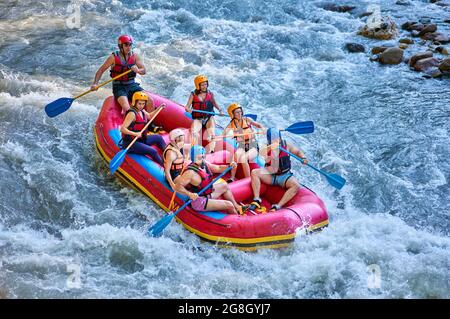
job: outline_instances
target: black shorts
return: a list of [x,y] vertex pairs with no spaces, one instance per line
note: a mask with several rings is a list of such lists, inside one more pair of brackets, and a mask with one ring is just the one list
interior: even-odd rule
[[140,87],[139,83],[134,82],[129,84],[113,83],[112,89],[113,87],[113,93],[116,100],[121,96],[125,96],[129,99],[127,100],[132,100],[132,97],[134,93],[139,91],[143,91],[143,88]]

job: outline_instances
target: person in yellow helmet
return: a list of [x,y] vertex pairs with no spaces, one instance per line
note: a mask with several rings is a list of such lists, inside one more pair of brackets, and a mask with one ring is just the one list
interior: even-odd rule
[[121,127],[122,139],[120,146],[124,149],[130,144],[135,137],[139,139],[133,144],[129,150],[130,153],[149,155],[154,161],[164,167],[164,164],[158,152],[150,146],[155,145],[162,151],[166,148],[166,144],[162,137],[157,134],[151,135],[147,135],[148,129],[142,133],[141,132],[150,119],[156,112],[156,109],[148,113],[145,109],[149,99],[146,93],[140,91],[134,93],[132,97],[132,105],[128,111],[126,112],[124,121]]
[[191,130],[193,138],[193,145],[201,144],[202,138],[202,131],[206,129],[206,139],[210,142],[206,147],[207,154],[213,152],[215,148],[215,142],[213,138],[215,134],[215,123],[214,116],[198,112],[195,110],[214,112],[214,107],[222,114],[224,113],[215,100],[213,93],[208,90],[209,84],[208,78],[204,75],[197,75],[194,79],[195,90],[191,92],[187,103],[185,107],[186,111],[192,113],[193,123],[192,121]]
[[[138,83],[135,82],[136,74],[145,75],[146,73],[146,69],[140,56],[132,51],[133,39],[130,35],[121,35],[118,39],[118,46],[119,50],[112,53],[97,71],[91,87],[92,92],[98,90],[98,82],[105,71],[109,68],[111,77],[115,77],[124,72],[131,69],[131,72],[113,81],[112,87],[114,96],[122,108],[123,112],[127,112],[130,107],[129,102],[135,92],[144,90]],[[149,104],[153,103],[150,99]]]
[[[241,164],[242,166],[245,177],[250,177],[250,170],[249,161],[253,161],[257,158],[259,149],[257,141],[252,127],[256,127],[260,129],[264,129],[263,125],[243,115],[243,108],[237,103],[232,103],[228,106],[227,111],[231,119],[230,122],[224,131],[224,135],[231,135],[229,136],[239,135],[234,137],[237,143],[237,149],[234,155],[234,161]],[[237,168],[233,168],[231,171],[231,176],[227,182],[232,182],[234,181]]]

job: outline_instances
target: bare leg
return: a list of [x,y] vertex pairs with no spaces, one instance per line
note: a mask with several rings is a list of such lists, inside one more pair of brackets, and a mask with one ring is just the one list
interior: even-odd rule
[[237,214],[237,212],[235,208],[231,202],[227,200],[209,199],[207,203],[207,208],[206,206],[205,211],[225,211],[229,214]]
[[212,137],[216,136],[215,135],[215,120],[213,116],[212,116],[206,124],[206,138],[208,141],[208,145],[205,147],[206,151],[208,154],[214,151],[215,151],[215,147],[216,143],[214,139]]
[[[245,159],[244,154],[244,150],[240,148],[238,148],[234,154],[234,161],[237,163],[242,163],[243,165],[242,159],[246,160]],[[237,169],[237,165],[235,168],[232,168],[231,173],[231,177],[234,178],[235,178],[236,173]]]
[[191,143],[191,145],[201,145],[201,140],[199,144],[199,140],[200,140],[202,126],[201,121],[197,120],[193,120],[191,127],[192,136],[193,140]]
[[280,200],[278,204],[279,207],[282,207],[294,197],[297,193],[300,187],[299,183],[298,182],[295,177],[292,176],[287,180],[286,185],[286,189],[287,189],[283,196]]
[[261,181],[262,183],[270,185],[272,182],[272,178],[270,174],[266,169],[262,168],[260,169],[254,169],[251,173],[251,181],[254,198],[258,198],[260,197],[260,193]]
[[120,96],[117,100],[121,107],[124,113],[130,109],[130,104],[129,106],[128,98],[125,96]]
[[233,195],[229,189],[228,184],[224,183],[214,184],[214,191],[211,195],[211,199],[216,199],[220,197],[221,196],[225,199],[232,203],[233,207],[234,205],[235,212],[235,214],[240,207],[240,206],[235,200]]

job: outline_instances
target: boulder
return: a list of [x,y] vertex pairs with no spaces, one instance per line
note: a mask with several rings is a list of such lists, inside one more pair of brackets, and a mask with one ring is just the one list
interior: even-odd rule
[[427,52],[421,52],[414,55],[409,59],[409,65],[410,67],[414,67],[415,63],[420,60],[432,57],[433,55],[434,54],[430,51],[425,51]]
[[439,46],[435,48],[435,52],[439,53],[443,55],[448,55],[448,51],[446,47],[442,46]]
[[361,52],[365,52],[365,47],[363,45],[356,43],[346,43],[345,46],[346,50],[352,53]]
[[442,72],[446,72],[450,71],[450,58],[447,58],[445,59],[441,62],[439,66],[439,70]]
[[380,56],[379,62],[382,64],[398,64],[402,62],[403,58],[403,50],[399,48],[388,48],[382,52]]
[[401,28],[404,30],[411,31],[415,30],[417,31],[421,31],[424,27],[425,26],[421,23],[413,21],[410,21],[403,24],[402,24]]
[[429,24],[425,25],[423,29],[420,31],[419,36],[422,36],[428,33],[432,33],[436,31],[437,29],[437,28],[436,24]]
[[422,59],[417,61],[414,65],[414,69],[417,71],[425,72],[426,71],[439,66],[440,62],[439,60],[433,57],[429,57],[429,58]]
[[391,39],[397,37],[398,33],[397,27],[395,23],[391,18],[386,16],[387,17],[381,17],[380,22],[378,23],[369,22],[361,28],[358,32],[358,34],[369,38],[385,40]]
[[403,38],[399,40],[399,43],[410,44],[414,44],[414,40],[413,40],[409,38]]
[[353,6],[343,5],[338,5],[330,3],[322,6],[322,8],[328,11],[337,12],[347,12],[351,11],[357,7]]
[[379,54],[386,50],[388,48],[386,47],[375,47],[371,49],[371,53],[374,54]]

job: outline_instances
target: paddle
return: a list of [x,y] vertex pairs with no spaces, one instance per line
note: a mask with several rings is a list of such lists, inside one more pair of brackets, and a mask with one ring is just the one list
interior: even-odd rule
[[[307,165],[316,171],[322,174],[326,177],[328,182],[334,187],[338,189],[340,189],[345,185],[346,181],[345,179],[340,176],[336,174],[333,174],[327,173],[315,167],[308,163],[305,165]],[[287,153],[291,156],[300,161],[303,163],[303,160],[299,157],[293,154],[287,150],[282,147],[278,147],[281,148],[279,149]]]
[[[156,223],[148,229],[148,232],[150,236],[156,237],[160,236],[165,228],[167,227],[176,215],[180,212],[192,202],[191,198],[181,206],[176,212],[168,214],[163,217]],[[227,172],[231,170],[232,166],[231,165],[227,168],[218,176],[206,186],[197,194],[200,195],[213,185],[216,181],[223,177]]]
[[[109,167],[112,174],[114,174],[123,162],[127,152],[131,147],[137,140],[139,136],[136,136],[126,149],[119,151],[113,158],[110,162]],[[162,106],[165,105],[164,103],[159,106],[157,111],[149,121],[140,132],[142,134],[148,127],[160,112],[163,108]]]
[[[46,105],[45,110],[46,114],[50,117],[52,118],[68,110],[72,104],[74,100],[79,98],[93,91],[91,89],[73,98],[60,98]],[[101,87],[123,76],[127,74],[132,71],[131,69],[97,86],[97,88]]]
[[[306,121],[304,122],[298,122],[293,124],[287,128],[280,131],[286,131],[295,134],[306,134],[314,132],[314,125],[312,121]],[[230,137],[228,138],[247,135],[256,134],[265,134],[265,132],[254,132],[250,133],[248,133],[236,134],[227,136],[227,135],[217,136],[214,138],[225,138]]]
[[[212,115],[224,117],[226,117],[229,115],[221,114],[213,112],[198,110],[193,110],[192,112],[202,113]],[[253,114],[245,114],[244,117],[248,117],[255,121],[256,121],[257,117],[257,115]],[[185,115],[191,118],[193,118],[192,117],[191,113],[187,112],[185,112]]]

